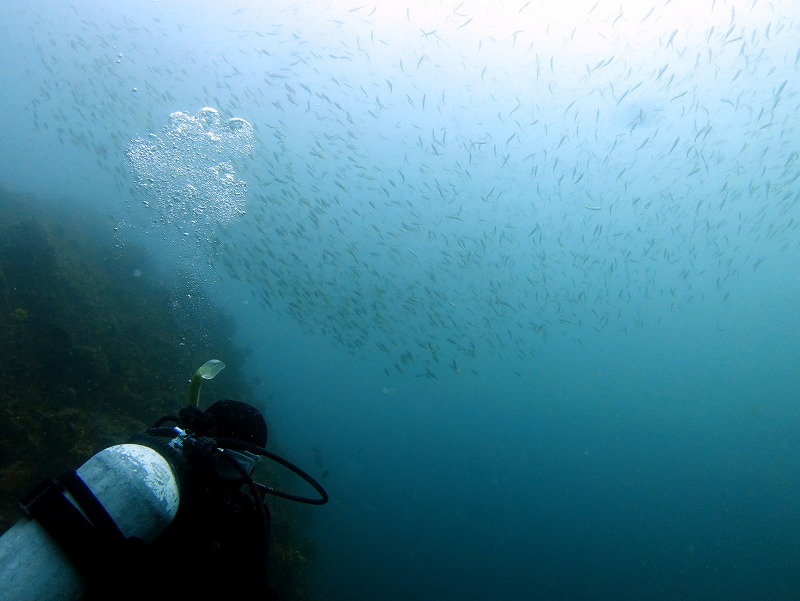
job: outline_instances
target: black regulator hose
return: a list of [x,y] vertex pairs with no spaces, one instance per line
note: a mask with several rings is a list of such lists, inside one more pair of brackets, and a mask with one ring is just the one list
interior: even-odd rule
[[319,499],[304,497],[276,490],[272,487],[261,484],[259,486],[263,487],[268,494],[297,502],[313,505],[323,505],[328,502],[329,496],[323,487],[311,476],[306,472],[294,464],[287,460],[256,445],[233,439],[223,438],[217,438],[216,441],[220,446],[231,449],[247,451],[254,454],[266,457],[285,467],[305,481],[317,491],[320,495]]
[[[257,445],[234,439],[226,438],[215,438],[217,444],[221,447],[237,450],[244,450],[268,458],[288,469],[306,482],[319,493],[320,498],[309,498],[282,492],[264,484],[256,483],[256,487],[261,487],[270,495],[301,503],[313,505],[325,505],[329,499],[328,493],[312,476],[291,462]],[[172,428],[162,427],[154,427],[148,433],[152,435],[167,437],[174,436],[176,431]],[[167,421],[172,421],[169,416],[156,423],[163,423]]]

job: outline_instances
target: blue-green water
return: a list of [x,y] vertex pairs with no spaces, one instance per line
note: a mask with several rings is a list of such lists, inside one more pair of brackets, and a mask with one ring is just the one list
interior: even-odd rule
[[[143,241],[170,264],[191,265],[197,282],[236,314],[240,344],[254,349],[246,368],[263,397],[272,437],[293,460],[324,473],[332,502],[307,514],[318,551],[307,572],[320,599],[795,599],[800,595],[799,446],[800,275],[799,11],[793,2],[519,2],[265,2],[215,4],[144,2],[10,3],[0,24],[3,132],[0,184],[103,210],[124,241]],[[245,119],[253,128],[254,145],[215,147],[229,118]],[[165,144],[158,178],[131,158],[136,139]],[[188,126],[204,106],[219,111],[219,122]]]

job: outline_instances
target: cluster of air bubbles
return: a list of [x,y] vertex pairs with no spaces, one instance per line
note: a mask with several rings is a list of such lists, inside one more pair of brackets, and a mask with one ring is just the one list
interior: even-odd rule
[[205,225],[224,224],[243,214],[246,202],[247,182],[237,179],[232,160],[252,153],[255,141],[253,127],[242,118],[233,118],[223,121],[217,110],[206,107],[194,115],[181,112],[172,113],[166,126],[157,134],[152,134],[132,140],[127,151],[127,156],[135,174],[137,187],[145,193],[150,201],[155,201],[164,221],[184,229]]

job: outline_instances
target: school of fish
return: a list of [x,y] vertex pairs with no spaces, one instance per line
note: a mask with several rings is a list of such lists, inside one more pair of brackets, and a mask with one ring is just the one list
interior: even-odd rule
[[[800,250],[798,76],[800,28],[791,3],[706,1],[693,19],[685,17],[686,2],[590,3],[568,18],[545,20],[532,1],[503,3],[503,23],[481,3],[452,2],[424,12],[421,5],[287,3],[232,11],[207,44],[186,49],[181,41],[211,25],[187,18],[187,25],[136,13],[114,18],[63,9],[76,28],[74,37],[37,37],[36,69],[42,73],[30,117],[65,145],[89,152],[141,215],[166,222],[202,220],[192,232],[200,241],[213,239],[215,269],[248,285],[253,300],[360,354],[381,358],[387,376],[430,378],[479,372],[479,358],[494,354],[522,369],[552,337],[581,338],[645,327],[650,315],[682,311],[692,303],[725,304],[743,280],[771,256]],[[82,81],[63,77],[65,61],[94,76]],[[221,150],[213,137],[222,130],[234,141]]]

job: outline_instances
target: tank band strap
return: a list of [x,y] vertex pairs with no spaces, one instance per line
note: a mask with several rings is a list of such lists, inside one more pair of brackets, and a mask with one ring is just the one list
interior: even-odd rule
[[[112,519],[85,483],[74,471],[58,479],[47,478],[34,487],[20,502],[21,511],[26,516],[37,520],[49,535],[60,547],[75,567],[87,580],[91,580],[99,566],[104,563],[104,556],[110,548],[125,542],[124,537]],[[66,493],[70,493],[76,503],[67,498]]]
[[78,506],[86,515],[93,526],[97,529],[100,534],[112,542],[121,542],[125,537],[113,519],[81,477],[74,471],[70,471],[60,477],[59,481],[73,497],[77,502]]

